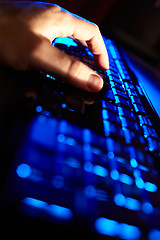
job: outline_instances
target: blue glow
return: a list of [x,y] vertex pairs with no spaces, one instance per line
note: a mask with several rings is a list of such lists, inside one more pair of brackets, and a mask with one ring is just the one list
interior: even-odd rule
[[50,204],[48,207],[47,212],[57,218],[59,218],[65,220],[71,220],[73,218],[73,214],[71,210],[68,208],[60,206],[54,204]]
[[139,240],[141,236],[141,233],[138,227],[130,225],[123,223],[121,223],[120,226],[119,237],[126,240]]
[[59,189],[63,187],[64,185],[64,177],[59,175],[58,175],[54,176],[54,177],[52,182],[54,187]]
[[62,108],[66,108],[67,105],[64,103],[62,104]]
[[97,195],[96,199],[100,201],[107,201],[108,199],[107,193],[103,190],[102,189],[98,189],[97,191]]
[[29,197],[25,197],[22,201],[23,203],[35,208],[42,210],[43,210],[53,216],[57,218],[59,218],[65,220],[71,220],[73,218],[73,214],[71,210],[68,208],[60,206],[53,204],[49,204],[44,201]]
[[135,178],[139,178],[141,174],[139,169],[137,169],[133,171],[133,174]]
[[68,157],[66,160],[67,165],[73,168],[79,168],[81,165],[79,161],[75,158],[73,157]]
[[98,148],[94,147],[90,148],[92,149],[92,153],[93,153],[97,155],[101,155],[102,151]]
[[121,194],[119,193],[120,194],[116,194],[114,197],[114,201],[116,205],[120,206],[124,206],[126,201],[125,197]]
[[70,146],[75,146],[76,144],[76,140],[74,138],[68,137],[66,139],[66,144],[68,144]]
[[137,177],[135,180],[136,185],[139,189],[143,189],[144,187],[144,182],[142,178],[141,177]]
[[156,192],[158,188],[157,187],[156,185],[150,182],[146,182],[144,186],[145,190],[149,191],[150,192]]
[[42,107],[41,106],[37,106],[36,109],[36,110],[38,113],[42,112]]
[[53,80],[56,80],[54,77],[48,74],[46,74],[46,78],[47,77]]
[[44,201],[29,197],[27,197],[23,199],[22,202],[32,207],[40,209],[45,209],[46,208],[48,204],[45,202]]
[[68,129],[68,125],[67,121],[63,120],[62,120],[59,125],[59,131],[65,133],[66,133]]
[[113,159],[114,157],[114,153],[112,152],[108,152],[108,157],[109,159]]
[[113,237],[117,235],[117,230],[119,229],[119,225],[117,221],[116,223],[116,221],[101,217],[102,218],[98,218],[95,222],[95,227],[97,231],[98,232],[105,235],[113,236]]
[[110,44],[109,49],[111,53],[113,58],[116,59],[117,57],[114,47],[111,45]]
[[117,221],[108,219],[107,218],[99,217],[95,222],[95,228],[98,233],[106,235],[113,237],[117,237],[121,238],[125,240],[139,240],[141,236],[141,233],[138,227],[131,225],[130,225],[123,223],[118,223]]
[[89,143],[90,143],[92,139],[92,135],[91,130],[90,130],[86,128],[86,129],[83,130],[83,134],[84,142]]
[[59,43],[67,45],[68,47],[71,46],[77,46],[77,44],[72,38],[66,37],[60,37],[56,38],[53,44],[54,47],[54,44]]
[[22,178],[26,178],[30,176],[31,174],[31,167],[28,165],[24,163],[23,163],[19,165],[16,170],[17,175]]
[[138,200],[128,197],[127,196],[125,203],[125,207],[131,210],[136,211],[140,210],[140,202]]
[[119,178],[119,172],[118,171],[114,169],[114,170],[111,171],[110,175],[113,180],[118,180]]
[[126,174],[120,174],[119,180],[123,183],[124,183],[128,185],[132,185],[133,181],[133,179],[129,176]]
[[108,119],[108,115],[106,110],[104,109],[102,110],[102,114],[103,120],[104,120]]
[[93,168],[93,173],[94,173],[99,176],[104,177],[105,177],[109,174],[108,173],[107,169],[101,166],[97,165],[96,164]]
[[140,169],[147,172],[148,170],[149,172],[149,168],[140,164],[139,165],[139,169]]
[[152,203],[146,202],[142,205],[142,208],[143,212],[147,214],[151,214],[152,213],[154,209],[152,205],[150,204]]
[[59,134],[57,137],[58,142],[63,143],[65,142],[65,138],[66,139],[64,134]]
[[93,186],[92,185],[88,185],[85,189],[85,191],[84,191],[86,196],[90,198],[92,198],[96,197],[96,188]]
[[148,238],[150,240],[159,240],[160,238],[160,230],[156,229],[152,229],[149,233]]
[[41,116],[36,117],[34,121],[33,122],[32,126],[30,130],[30,139],[35,142],[46,147],[54,147],[55,141],[55,132],[57,126],[56,122],[57,123],[55,119],[50,117],[43,116],[39,115]]
[[138,165],[137,161],[135,159],[131,159],[130,162],[130,163],[133,168],[136,168]]
[[88,172],[91,172],[92,170],[93,165],[92,164],[91,162],[85,162],[84,166],[84,170]]

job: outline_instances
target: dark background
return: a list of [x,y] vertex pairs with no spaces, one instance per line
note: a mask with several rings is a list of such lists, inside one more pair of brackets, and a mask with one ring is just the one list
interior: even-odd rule
[[119,40],[119,42],[129,49],[137,53],[144,59],[155,67],[155,68],[160,69],[160,0],[48,0],[43,2],[48,2],[55,3],[66,9],[87,19],[95,23],[99,26],[101,31],[103,35]]

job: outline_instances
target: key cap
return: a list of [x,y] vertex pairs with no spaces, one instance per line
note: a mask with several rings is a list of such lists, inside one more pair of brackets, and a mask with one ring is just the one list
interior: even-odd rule
[[106,137],[110,136],[124,138],[124,134],[122,129],[117,125],[109,121],[105,120],[103,122],[104,128],[104,132]]
[[131,89],[127,89],[128,94],[129,96],[133,96],[138,97],[138,95],[136,91]]
[[139,115],[147,116],[147,114],[143,106],[142,106],[138,104],[134,103],[133,105],[135,112]]
[[120,117],[122,124],[123,127],[126,128],[130,129],[137,132],[140,132],[140,129],[137,123],[131,120],[124,117]]
[[147,140],[148,145],[149,149],[149,151],[154,152],[160,152],[160,142],[157,140],[150,137],[148,137]]
[[126,89],[130,89],[135,90],[135,86],[133,84],[126,82],[124,82],[124,86],[125,84]]
[[115,123],[119,125],[121,125],[121,122],[118,115],[112,112],[107,110],[108,109],[104,109],[103,108],[102,113],[103,120],[107,120]]
[[121,97],[117,96],[115,96],[116,101],[114,102],[117,104],[122,107],[124,107],[128,109],[131,109],[132,107],[129,101],[130,100],[127,100]]
[[106,89],[104,93],[103,94],[102,98],[105,99],[106,99],[112,102],[115,102],[115,97],[112,90],[110,89]]
[[119,76],[118,78],[113,76],[109,75],[109,80],[112,81],[113,81],[121,85],[123,84],[123,83],[120,78]]
[[138,118],[141,126],[145,125],[148,126],[152,127],[152,124],[149,118],[145,116],[139,115],[138,114]]
[[141,100],[138,98],[134,96],[130,96],[131,101],[133,104],[137,104],[142,105]]
[[116,113],[117,115],[118,113],[118,111],[117,106],[111,103],[104,100],[101,100],[102,106],[102,108],[105,108]]
[[114,88],[123,92],[125,92],[125,90],[122,85],[123,84],[119,84],[113,81],[110,81],[110,82],[112,89]]
[[143,125],[142,128],[144,133],[144,137],[146,138],[151,137],[157,139],[158,139],[158,136],[154,128],[149,127],[145,125]]
[[124,92],[126,91],[121,91],[115,88],[112,88],[113,92],[115,96],[119,96],[123,98],[128,99],[128,97],[126,93]]
[[128,110],[121,107],[118,107],[118,110],[119,116],[122,116],[130,119],[134,121],[136,121],[136,118],[133,112]]
[[143,147],[144,150],[145,147],[145,142],[144,137],[140,134],[136,132],[132,131],[128,129],[125,129],[124,133],[126,141],[127,144],[131,144],[135,145],[139,147]]

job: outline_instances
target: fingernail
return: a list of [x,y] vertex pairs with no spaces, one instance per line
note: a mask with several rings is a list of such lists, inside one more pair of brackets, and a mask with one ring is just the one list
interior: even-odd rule
[[103,85],[103,79],[100,77],[94,74],[91,74],[89,77],[87,84],[89,89],[94,92],[100,91]]

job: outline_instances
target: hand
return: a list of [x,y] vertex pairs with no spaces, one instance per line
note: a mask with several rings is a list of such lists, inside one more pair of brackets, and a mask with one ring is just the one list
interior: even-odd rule
[[64,37],[69,36],[84,41],[94,56],[95,61],[99,67],[105,70],[109,68],[108,57],[107,53],[100,31],[96,25],[77,16],[57,6],[58,5],[36,2],[0,2],[0,65],[10,67],[16,70],[36,70],[46,72],[53,75],[62,77],[69,83],[84,90],[95,92],[99,91],[103,85],[103,81],[101,77],[86,65],[62,52],[57,48],[52,46],[52,41],[57,37]]

